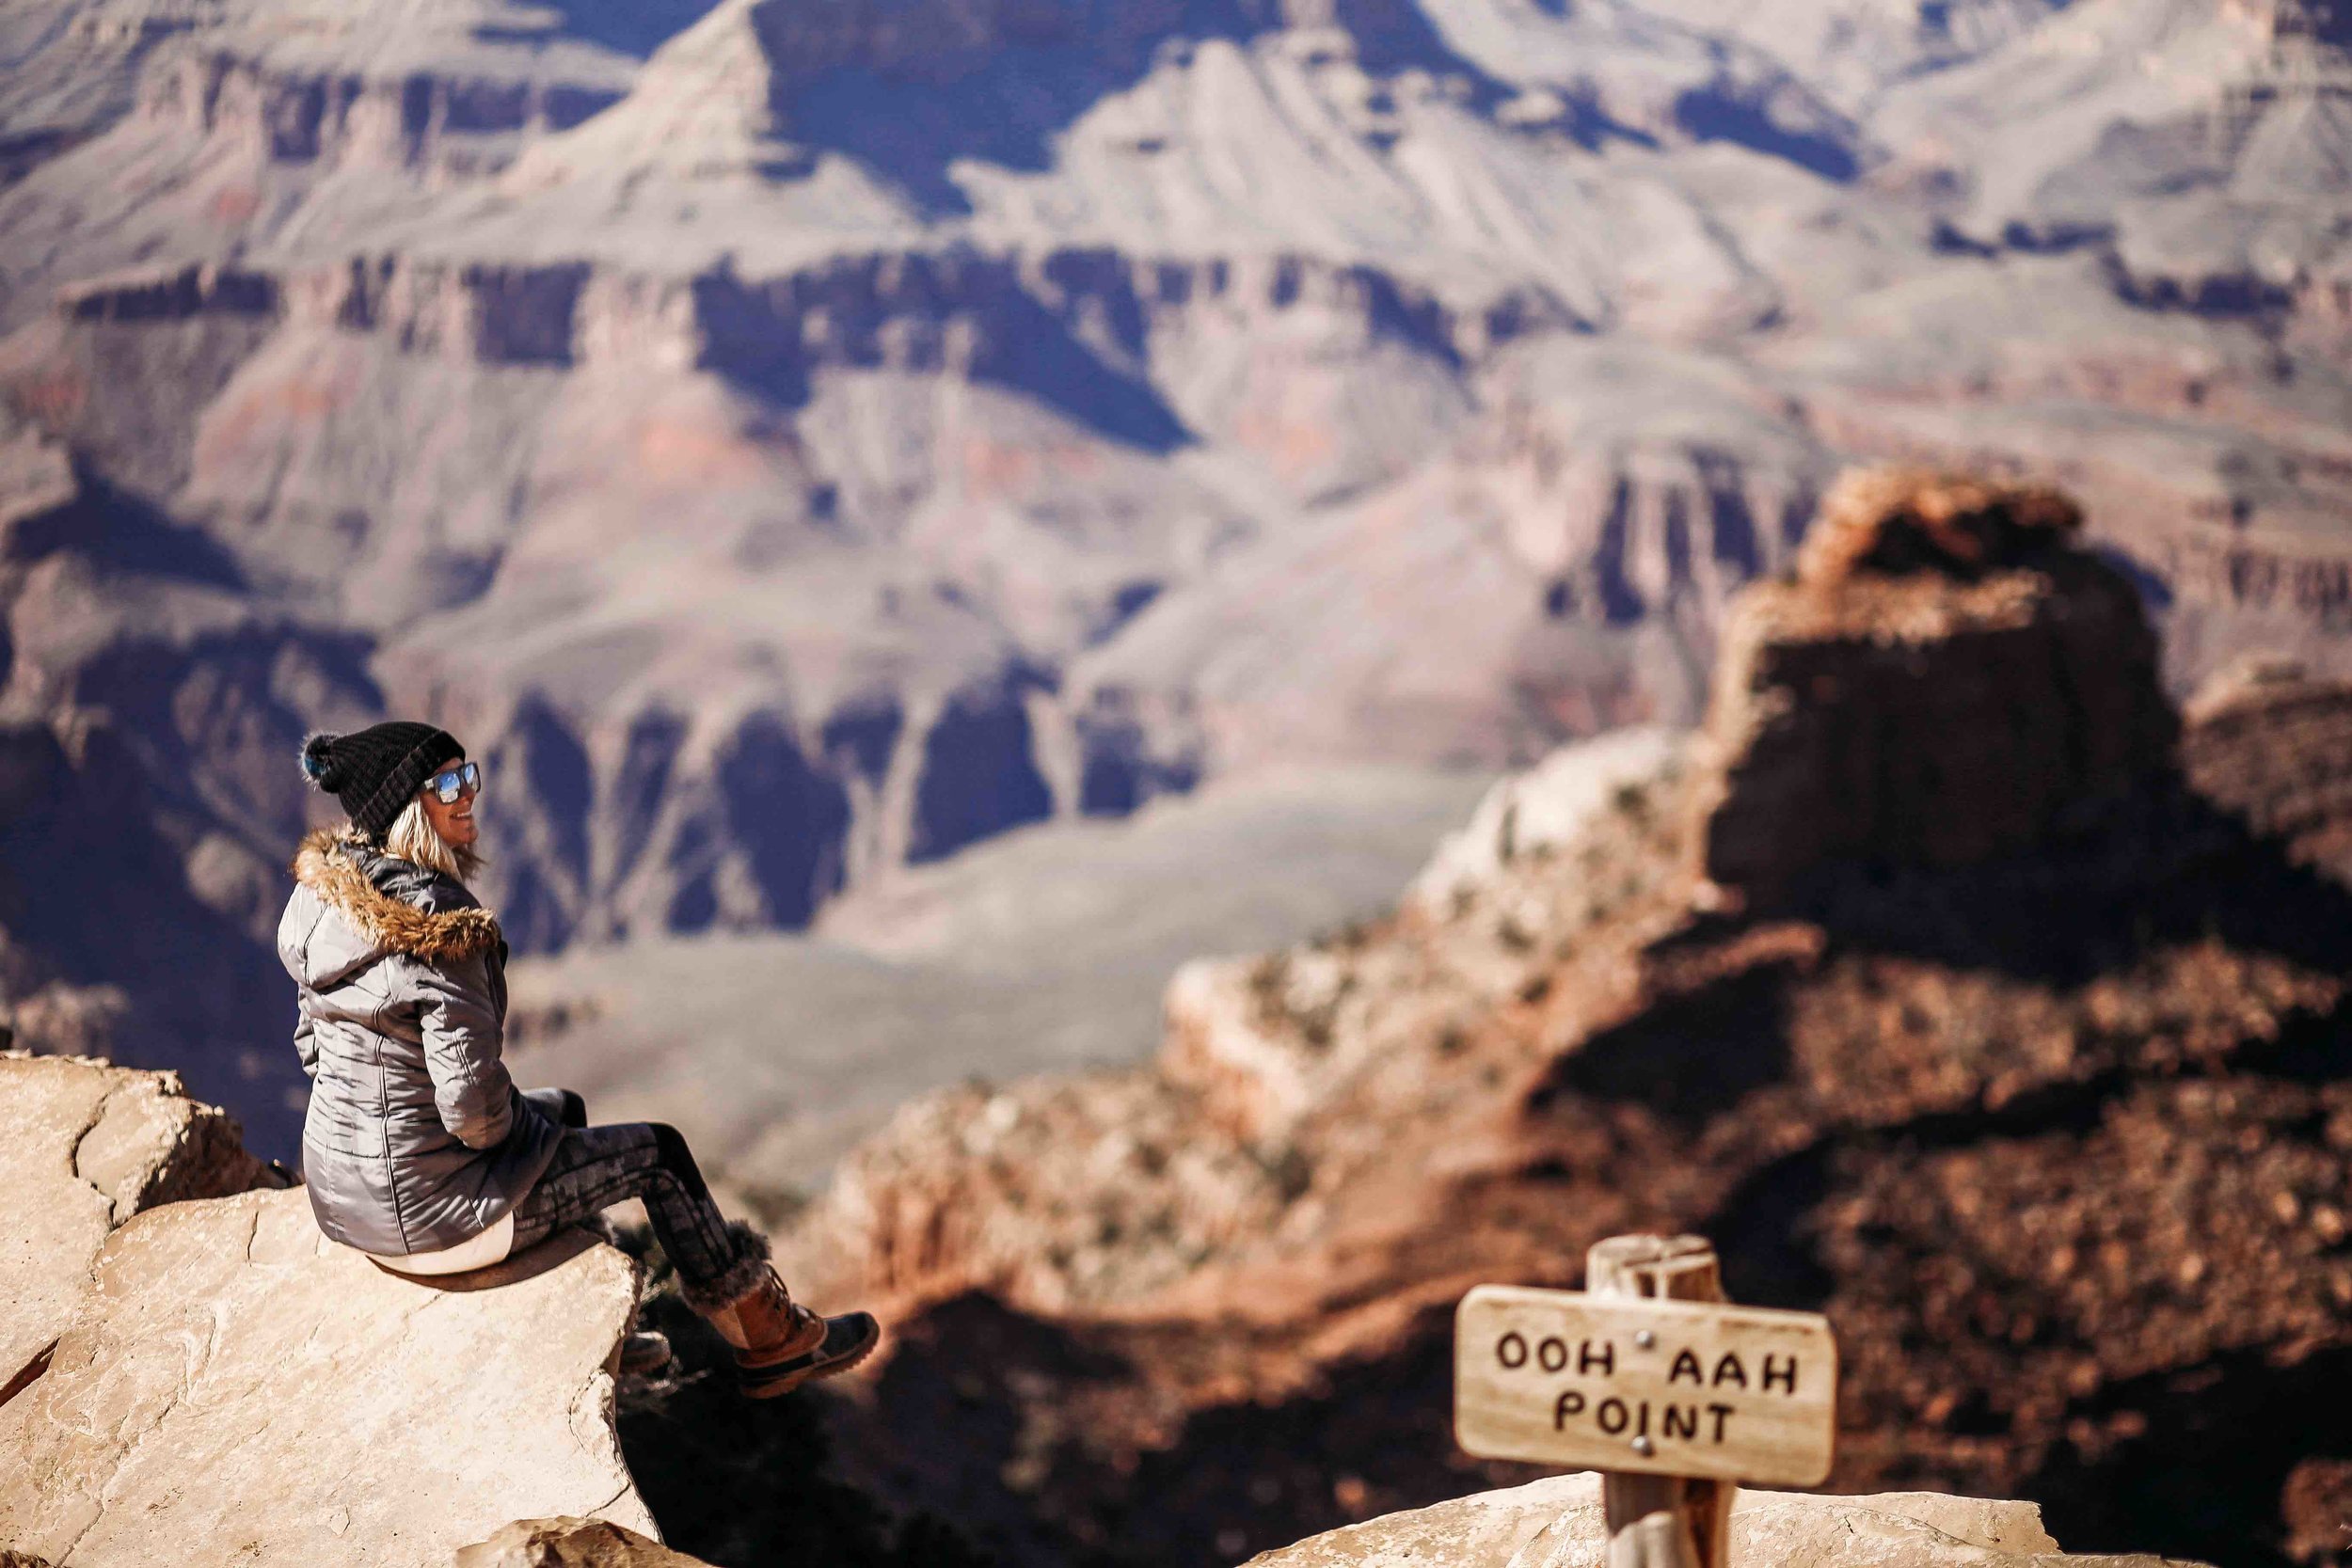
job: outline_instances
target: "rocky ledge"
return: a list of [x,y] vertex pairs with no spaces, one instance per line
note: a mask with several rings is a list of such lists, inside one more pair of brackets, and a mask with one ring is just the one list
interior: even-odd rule
[[458,1551],[453,1568],[707,1568],[703,1560],[676,1552],[640,1533],[603,1520],[564,1516],[511,1522],[484,1541]]
[[301,1565],[345,1561],[446,1568],[454,1553],[518,1518],[574,1514],[655,1535],[615,1440],[613,1364],[638,1295],[635,1264],[616,1250],[573,1232],[494,1270],[438,1283],[400,1278],[324,1239],[300,1191],[235,1191],[267,1179],[222,1113],[187,1099],[175,1078],[71,1059],[0,1058],[0,1280],[13,1374],[0,1402],[0,1544],[56,1568],[114,1568],[194,1562]]
[[185,1095],[177,1077],[82,1059],[0,1053],[0,1568],[128,1568],[165,1563],[492,1568],[689,1568],[699,1560],[855,1562],[881,1568],[978,1568],[982,1560],[930,1520],[896,1521],[829,1470],[824,1397],[754,1403],[735,1394],[726,1348],[663,1282],[642,1304],[677,1349],[666,1374],[616,1382],[620,1338],[640,1303],[638,1264],[583,1231],[568,1232],[494,1269],[435,1282],[400,1277],[322,1238],[292,1177],[249,1156],[228,1115]]

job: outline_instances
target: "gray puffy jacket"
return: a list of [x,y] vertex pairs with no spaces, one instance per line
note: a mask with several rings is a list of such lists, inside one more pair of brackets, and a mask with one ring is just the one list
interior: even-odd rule
[[451,1247],[488,1228],[525,1196],[554,1153],[562,1127],[518,1095],[501,1060],[506,947],[495,920],[459,882],[342,835],[322,831],[306,838],[293,866],[297,884],[278,928],[279,958],[301,989],[295,1046],[313,1083],[303,1142],[305,1178],[317,1222],[327,1236],[369,1253],[393,1257]]

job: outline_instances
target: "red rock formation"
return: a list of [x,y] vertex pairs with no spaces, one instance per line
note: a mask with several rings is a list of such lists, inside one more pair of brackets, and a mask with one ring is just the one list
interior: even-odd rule
[[1839,865],[1955,867],[2039,847],[2143,796],[2166,769],[2174,723],[2159,687],[2156,646],[2134,588],[2119,572],[2066,546],[2081,518],[2073,502],[2055,492],[1889,469],[1851,475],[1829,496],[1791,580],[1760,584],[1744,595],[1726,626],[1705,736],[1696,837],[1703,873],[1720,886],[1767,902],[1786,895],[1800,878]]
[[[2335,1431],[2335,1402],[2352,1388],[2352,895],[2185,787],[2168,765],[2150,633],[2106,570],[2054,538],[1964,582],[1946,569],[1756,590],[1725,668],[1784,673],[1732,689],[1769,697],[1811,749],[1702,748],[1695,765],[1624,786],[1576,834],[1497,863],[1383,922],[1285,955],[1189,971],[1171,990],[1168,1053],[1147,1070],[954,1093],[915,1106],[853,1157],[784,1248],[809,1295],[881,1299],[898,1323],[896,1352],[847,1438],[866,1474],[1045,1557],[1100,1549],[1136,1562],[1200,1561],[1509,1477],[1454,1454],[1445,1426],[1451,1306],[1480,1279],[1573,1285],[1587,1243],[1617,1230],[1697,1230],[1717,1242],[1735,1298],[1827,1310],[1845,1348],[1839,1488],[1914,1486],[2039,1497],[2059,1534],[2088,1549],[2300,1552],[2328,1478],[2294,1467]],[[2202,721],[2187,740],[2203,778],[2279,778],[2293,729]],[[1699,871],[1720,823],[1747,823],[1781,903],[1731,911]],[[949,1426],[995,1433],[977,1466],[936,1439]]]

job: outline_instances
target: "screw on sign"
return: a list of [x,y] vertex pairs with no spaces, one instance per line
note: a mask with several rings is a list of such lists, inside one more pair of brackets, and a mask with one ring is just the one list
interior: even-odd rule
[[1836,1349],[1827,1320],[1818,1315],[1724,1305],[1714,1250],[1702,1239],[1627,1235],[1599,1242],[1588,1253],[1587,1292],[1482,1285],[1463,1299],[1456,1323],[1456,1433],[1461,1448],[1474,1455],[1598,1469],[1603,1473],[1610,1568],[1724,1568],[1731,1498],[1739,1481],[1804,1486],[1826,1481],[1834,1460]]

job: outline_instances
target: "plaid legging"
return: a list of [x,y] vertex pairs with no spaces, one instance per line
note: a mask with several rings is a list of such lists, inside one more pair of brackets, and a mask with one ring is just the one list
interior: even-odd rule
[[517,1253],[544,1240],[559,1228],[582,1222],[628,1198],[643,1199],[659,1243],[688,1288],[710,1284],[738,1263],[741,1248],[710,1194],[681,1134],[666,1124],[634,1123],[584,1127],[584,1105],[567,1090],[563,1112],[566,1129],[548,1165],[515,1212],[516,1227],[511,1250]]

